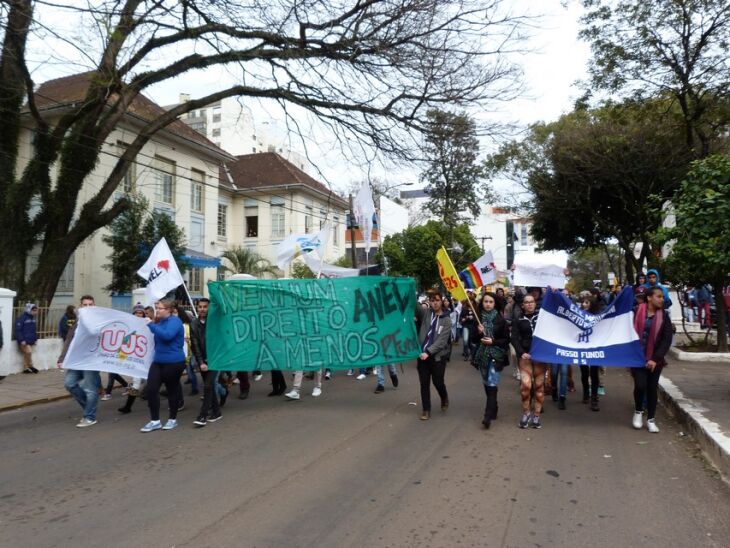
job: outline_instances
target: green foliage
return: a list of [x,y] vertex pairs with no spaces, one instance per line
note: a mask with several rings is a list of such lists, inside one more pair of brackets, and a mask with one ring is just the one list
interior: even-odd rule
[[141,195],[132,196],[131,207],[114,220],[110,227],[110,232],[102,237],[103,242],[111,247],[112,251],[107,258],[110,262],[102,266],[111,272],[112,276],[111,282],[105,289],[112,292],[127,293],[142,283],[136,272],[143,263],[140,260],[140,251],[143,247],[141,230],[149,204],[148,200]]
[[294,261],[291,266],[291,276],[296,279],[311,279],[315,278],[315,274],[311,270],[303,261]]
[[711,153],[718,138],[725,139],[728,120],[727,91],[730,84],[730,63],[727,51],[730,40],[730,20],[727,0],[581,0],[585,10],[581,37],[590,43],[593,55],[589,70],[591,77],[591,89],[601,89],[613,94],[623,92],[632,97],[646,98],[661,93],[671,96],[682,112],[683,133],[686,145],[699,158]]
[[109,234],[102,237],[103,241],[113,249],[108,258],[110,262],[102,267],[112,272],[112,282],[105,289],[115,292],[126,293],[137,287],[142,286],[146,283],[135,273],[146,261],[151,251],[161,238],[165,237],[179,269],[183,273],[188,269],[188,265],[182,258],[185,254],[186,238],[183,230],[175,224],[174,220],[166,213],[157,211],[148,212],[149,202],[143,195],[133,195],[131,199],[132,206],[114,220]]
[[675,227],[659,231],[662,240],[671,242],[671,250],[665,261],[667,271],[675,282],[690,284],[709,283],[713,284],[718,310],[718,341],[721,351],[727,351],[727,336],[725,328],[724,300],[721,293],[722,287],[727,283],[730,272],[730,239],[728,235],[728,220],[730,216],[730,155],[715,155],[694,163],[673,201],[676,223]]
[[[533,126],[527,138],[520,142],[509,143],[487,161],[487,167],[493,175],[504,174],[522,182],[533,197],[527,205],[533,221],[532,234],[545,249],[562,249],[570,251],[598,247],[617,240],[627,259],[627,278],[648,258],[653,259],[651,235],[662,223],[662,205],[673,196],[692,158],[684,142],[680,124],[668,101],[657,100],[644,103],[607,104],[592,110],[578,109],[552,123]],[[634,258],[633,249],[636,242],[643,242],[642,257]]]
[[278,272],[277,267],[273,265],[265,258],[255,251],[238,246],[225,251],[221,256],[227,263],[223,263],[221,267],[224,273],[233,274],[249,274],[258,278],[268,274],[274,275]]
[[481,249],[471,234],[467,224],[462,224],[452,229],[440,222],[432,220],[423,225],[408,228],[401,232],[390,236],[386,236],[382,246],[384,254],[387,258],[389,266],[389,274],[395,276],[410,276],[416,279],[419,291],[427,289],[440,283],[435,257],[437,251],[442,245],[446,246],[452,233],[455,242],[459,244],[464,251],[460,252],[448,251],[457,269],[462,269],[470,262],[474,261],[482,254]]
[[[593,280],[600,279],[602,283],[601,287],[605,289],[609,287],[608,273],[613,272],[619,278],[623,276],[622,266],[623,254],[617,246],[612,245],[601,248],[591,248],[581,249],[571,255],[568,262],[568,267],[570,271],[570,279],[569,286],[575,293],[593,287]],[[625,280],[633,285],[634,280]]]
[[438,110],[431,110],[427,113],[429,122],[425,150],[428,166],[421,176],[421,180],[427,183],[425,190],[429,197],[427,205],[431,212],[444,223],[453,227],[469,217],[477,217],[480,212],[480,202],[492,197],[487,188],[478,188],[483,176],[482,166],[476,161],[479,151],[479,142],[476,135],[476,124],[467,114],[455,114]]

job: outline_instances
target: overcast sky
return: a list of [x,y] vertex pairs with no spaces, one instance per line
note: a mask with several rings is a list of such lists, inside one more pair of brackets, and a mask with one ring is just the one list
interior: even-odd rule
[[[496,104],[492,113],[473,113],[477,118],[486,116],[504,123],[515,123],[523,127],[538,121],[550,121],[571,110],[574,101],[581,93],[574,83],[585,76],[589,47],[577,39],[578,21],[581,11],[577,0],[513,0],[509,6],[516,12],[542,17],[534,23],[531,37],[525,44],[526,52],[513,56],[524,71],[525,92],[519,100]],[[309,172],[340,190],[344,190],[354,182],[370,176],[388,180],[392,184],[418,184],[418,172],[416,168],[365,162],[362,158],[347,157],[336,148],[334,140],[318,131],[316,123],[303,117],[299,121],[306,144],[306,152],[316,166]],[[47,45],[28,50],[35,83],[47,80],[86,70],[96,62],[93,58],[84,59],[74,48],[77,44],[61,44],[54,45],[55,51],[49,54]],[[206,94],[231,77],[224,68],[213,68],[206,72],[186,75],[146,90],[145,94],[161,105],[177,103],[180,93],[188,93],[195,98]],[[45,7],[36,12],[43,23],[57,29],[66,28],[73,36],[75,23],[68,13],[56,13]],[[253,113],[257,124],[273,119],[280,120],[279,127],[285,130],[282,113],[275,106],[244,100]],[[305,153],[305,147],[300,138],[292,135],[290,148]],[[489,153],[497,145],[492,139],[482,139],[482,153]],[[497,183],[498,189],[503,192],[510,192],[508,183]],[[66,62],[75,56],[77,64]]]

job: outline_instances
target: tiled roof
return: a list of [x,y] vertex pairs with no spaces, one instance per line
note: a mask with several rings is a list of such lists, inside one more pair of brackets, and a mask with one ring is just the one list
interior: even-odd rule
[[[36,104],[40,111],[64,107],[84,100],[92,77],[97,73],[93,71],[47,81],[40,85],[35,92]],[[163,129],[172,134],[203,146],[221,155],[231,156],[205,137],[179,120],[175,120]],[[167,111],[143,95],[139,93],[128,108],[128,113],[148,122],[156,119]],[[116,95],[112,95],[109,100],[116,99]]]
[[[254,190],[264,187],[279,187],[295,185],[302,185],[322,194],[331,195],[332,200],[338,205],[347,209],[348,205],[343,198],[333,192],[325,185],[312,177],[278,154],[271,152],[237,156],[235,162],[228,163],[227,167],[236,189],[241,190]],[[222,184],[232,189],[225,169],[221,167],[220,178]]]

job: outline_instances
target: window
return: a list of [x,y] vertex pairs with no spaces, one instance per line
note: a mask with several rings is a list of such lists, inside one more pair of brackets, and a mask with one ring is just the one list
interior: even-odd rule
[[337,247],[339,246],[339,217],[335,216],[333,218],[333,245]]
[[203,268],[193,268],[189,270],[189,275],[188,290],[192,293],[202,293],[203,289]]
[[253,238],[254,237],[258,237],[258,207],[246,205],[245,208],[245,237]]
[[61,293],[74,293],[74,278],[75,272],[74,259],[74,255],[71,255],[71,257],[67,263],[59,279],[56,292]]
[[305,233],[311,233],[313,229],[313,206],[305,206]]
[[[121,188],[124,193],[128,194],[134,191],[136,179],[136,162],[132,161],[128,167],[128,169],[122,180]],[[121,142],[117,142],[117,152],[120,157],[125,153],[128,147],[128,144]]]
[[214,128],[212,131],[212,136],[215,137],[220,137],[221,133],[221,129],[219,128]]
[[191,170],[191,198],[190,207],[191,211],[202,213],[204,201],[203,198],[204,192],[205,173],[195,170]]
[[168,204],[173,204],[174,193],[175,189],[175,163],[158,156],[155,159],[155,175],[156,181],[155,196],[155,200]]
[[254,153],[258,152],[257,151],[256,147],[252,147],[253,154]]
[[217,234],[220,238],[225,238],[227,235],[227,213],[228,205],[218,203],[218,208]]
[[191,249],[198,251],[204,251],[204,218],[197,216],[192,216],[190,226],[188,245]]
[[272,238],[284,238],[285,234],[285,219],[284,200],[280,198],[271,198],[271,224],[272,228],[271,235]]
[[221,114],[219,113],[215,113],[215,111],[212,118],[212,122],[214,123],[218,123],[221,122]]
[[528,234],[527,225],[522,224],[524,225],[521,225],[521,232],[520,236],[521,242],[520,240],[520,245],[527,246],[528,244]]

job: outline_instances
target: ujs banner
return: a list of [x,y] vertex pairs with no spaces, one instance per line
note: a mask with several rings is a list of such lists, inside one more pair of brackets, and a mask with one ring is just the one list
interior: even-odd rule
[[530,354],[535,361],[555,364],[562,363],[584,365],[634,367],[643,367],[646,362],[639,340],[633,325],[633,309],[634,297],[632,288],[628,287],[623,289],[616,299],[605,310],[598,314],[591,314],[574,304],[559,292],[548,290],[542,302],[533,338]]
[[208,364],[211,369],[232,371],[344,369],[373,366],[413,359],[420,353],[414,324],[415,284],[414,279],[372,276],[331,279],[239,280],[209,283],[210,303],[206,336]]
[[74,370],[104,371],[134,377],[147,378],[149,368],[154,356],[154,338],[145,320],[124,312],[100,307],[85,307],[78,309],[78,324],[73,338],[63,363],[64,368]]

